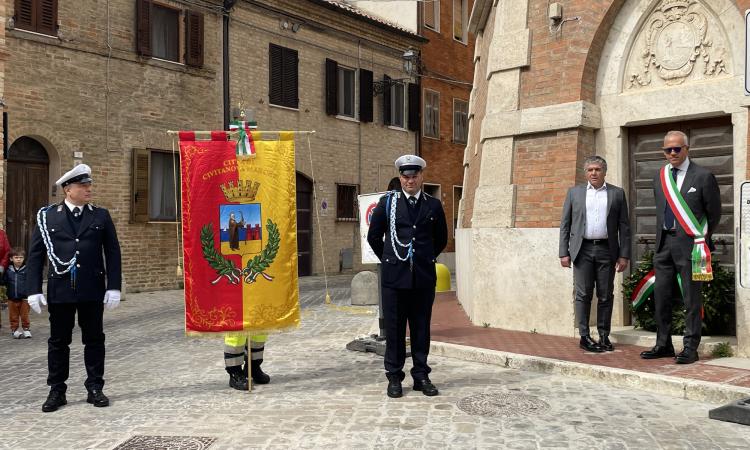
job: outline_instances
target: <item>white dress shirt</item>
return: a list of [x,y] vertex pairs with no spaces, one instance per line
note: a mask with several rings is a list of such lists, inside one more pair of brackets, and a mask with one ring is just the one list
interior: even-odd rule
[[606,182],[598,189],[594,188],[589,182],[586,189],[586,217],[584,239],[606,239],[607,237],[607,187]]
[[[676,177],[676,183],[679,191],[681,190],[690,162],[689,157],[683,161],[682,165],[677,166],[678,171]],[[669,163],[670,169],[672,169],[672,165]]]
[[[420,198],[421,194],[421,190],[414,195],[412,195],[416,198],[417,202]],[[409,194],[402,190],[402,191],[404,195],[408,202],[409,197],[412,197]]]

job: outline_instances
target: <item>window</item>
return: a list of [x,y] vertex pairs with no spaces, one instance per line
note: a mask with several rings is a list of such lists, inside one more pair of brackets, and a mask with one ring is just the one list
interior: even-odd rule
[[465,100],[454,99],[453,104],[453,142],[463,144],[467,143],[468,131],[468,102],[464,101]]
[[179,10],[169,7],[157,4],[153,4],[151,12],[151,45],[153,57],[171,61],[179,62],[179,18],[180,14]]
[[405,101],[405,87],[403,83],[395,82],[391,87],[390,93],[391,97],[391,115],[390,113],[391,120],[390,125],[401,128],[405,128],[405,110],[406,106]]
[[441,201],[442,203],[441,194],[441,186],[440,184],[436,184],[424,183],[422,188],[424,192],[433,197]]
[[423,22],[425,27],[431,29],[435,31],[439,31],[440,14],[439,13],[440,0],[428,1],[430,0],[422,2],[423,8]]
[[423,134],[425,137],[438,138],[439,140],[439,108],[440,96],[438,92],[426,89],[425,90],[424,115],[424,130]]
[[355,98],[356,92],[355,88],[356,70],[339,66],[337,75],[338,79],[337,88],[338,86],[338,109],[337,107],[338,115],[355,118]]
[[136,222],[161,221],[173,222],[180,220],[181,212],[181,190],[179,154],[170,151],[153,149],[134,149],[132,159],[133,186],[131,200],[131,221]]
[[467,0],[453,0],[453,35],[456,40],[466,43],[468,39],[467,32],[468,13],[467,4]]
[[337,216],[336,215],[338,221],[358,221],[357,212],[358,212],[357,203],[358,185],[342,184],[337,184],[337,202],[336,206]]
[[269,102],[274,105],[287,107],[297,109],[299,104],[298,95],[298,51],[273,44],[269,44]]
[[[151,57],[185,64],[189,66],[201,67],[203,62],[204,20],[203,14],[166,5],[150,0],[136,0],[136,15],[137,19],[136,40],[136,49],[138,54],[144,57]],[[184,33],[184,39],[180,36]]]
[[57,20],[58,4],[57,0],[15,0],[14,16],[15,28],[53,36],[57,35]]

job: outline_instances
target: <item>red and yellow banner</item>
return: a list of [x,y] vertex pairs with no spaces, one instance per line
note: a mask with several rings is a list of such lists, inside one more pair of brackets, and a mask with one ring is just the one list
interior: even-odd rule
[[252,132],[250,137],[255,147],[255,158],[237,157],[235,141],[227,140],[226,132],[214,132],[201,135],[194,132],[180,132],[180,142],[185,289],[186,334],[220,333],[257,334],[299,325],[299,298],[297,272],[295,157],[293,133],[274,133]]

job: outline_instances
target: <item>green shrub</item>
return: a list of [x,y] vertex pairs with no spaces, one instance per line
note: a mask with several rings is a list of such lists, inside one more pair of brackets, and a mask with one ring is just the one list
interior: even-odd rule
[[714,348],[712,352],[712,356],[716,358],[731,357],[733,356],[733,351],[731,345],[727,342],[718,343]]
[[[709,282],[704,282],[702,288],[704,314],[702,334],[707,335],[735,335],[735,318],[734,291],[735,277],[734,273],[727,270],[714,261],[713,266],[713,280]],[[632,294],[640,280],[648,274],[653,267],[653,252],[646,252],[638,265],[629,276],[624,278],[623,287],[624,299],[630,304]],[[634,326],[649,331],[656,331],[657,327],[654,316],[654,299],[652,294],[637,308],[630,307],[634,318]],[[676,278],[672,289],[677,297],[673,299],[672,310],[672,334],[683,334],[685,327],[685,319],[684,304]]]

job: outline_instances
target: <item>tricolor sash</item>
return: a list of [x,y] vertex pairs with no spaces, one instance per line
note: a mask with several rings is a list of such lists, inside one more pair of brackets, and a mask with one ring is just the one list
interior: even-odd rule
[[670,165],[666,165],[660,171],[660,176],[661,186],[667,201],[677,220],[685,231],[688,236],[694,238],[694,246],[692,252],[692,279],[695,281],[711,281],[713,278],[711,262],[711,255],[705,237],[708,231],[708,222],[706,216],[699,222],[691,210],[677,187],[676,181],[671,175],[670,170]]

